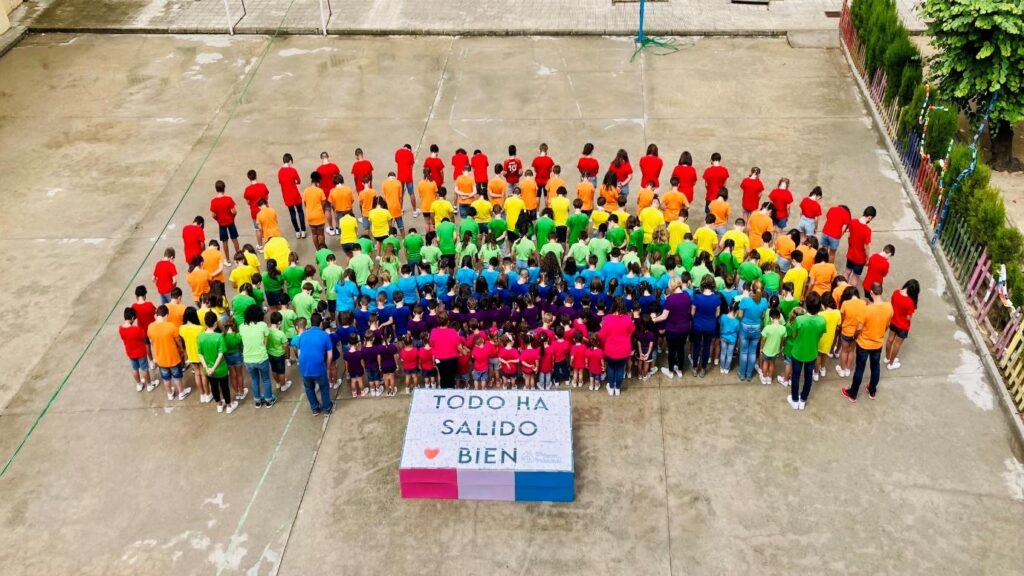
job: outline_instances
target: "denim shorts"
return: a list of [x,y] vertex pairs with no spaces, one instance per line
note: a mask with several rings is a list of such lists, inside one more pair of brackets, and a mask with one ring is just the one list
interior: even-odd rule
[[485,370],[481,371],[473,370],[472,373],[472,377],[474,381],[480,381],[487,380],[488,375],[489,371]]
[[240,352],[232,352],[234,353],[225,354],[225,361],[229,367],[239,366],[243,366],[243,354]]
[[816,233],[815,226],[815,220],[801,215],[799,222],[798,229],[807,236],[812,236]]
[[382,380],[380,369],[376,370],[367,369],[366,371],[367,381],[372,382],[377,382]]
[[591,378],[595,380],[596,381],[603,381],[605,378],[604,372],[597,373],[591,372],[589,372]]
[[147,356],[142,357],[137,359],[129,359],[132,370],[137,371],[147,371],[149,362]]
[[856,337],[854,336],[847,336],[843,334],[840,334],[840,338],[842,342],[850,343],[854,342]]
[[395,226],[400,230],[404,230],[404,223],[403,218],[400,216],[395,219]]
[[169,380],[173,379],[180,380],[183,376],[183,368],[182,364],[177,364],[179,365],[169,368],[159,367],[160,377],[163,380]]
[[770,356],[762,353],[761,356],[761,360],[765,362],[774,362],[776,359],[778,355],[772,355]]
[[272,373],[277,374],[284,374],[286,369],[286,356],[274,356],[270,355],[269,358],[270,366]]
[[775,223],[776,227],[782,230],[784,230],[788,225],[788,218],[785,218],[781,219],[775,219]]
[[834,238],[823,233],[820,237],[820,247],[830,250],[835,251],[839,249],[840,242],[838,238]]

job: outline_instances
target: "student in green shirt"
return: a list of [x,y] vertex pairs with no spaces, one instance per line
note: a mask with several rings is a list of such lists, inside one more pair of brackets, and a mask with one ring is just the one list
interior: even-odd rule
[[590,249],[584,237],[580,237],[571,243],[569,250],[569,256],[573,258],[578,268],[582,270],[587,266],[587,260],[591,254]]
[[[792,373],[789,403],[793,409],[804,410],[814,381],[817,379],[816,364],[819,341],[826,331],[826,320],[817,314],[821,311],[820,295],[812,292],[808,296],[805,303],[807,313],[799,316],[793,321],[792,336],[793,345],[791,350],[792,364]],[[803,379],[801,388],[801,375]]]
[[617,247],[624,250],[627,240],[627,230],[617,224],[617,215],[613,214],[610,218],[608,223],[609,225],[606,235],[606,237],[611,244],[613,248]]
[[699,249],[694,241],[691,233],[685,233],[683,241],[677,247],[677,254],[684,269],[688,271],[692,269],[696,259]]
[[248,283],[240,285],[239,293],[234,296],[231,300],[230,306],[236,323],[241,326],[244,321],[244,315],[248,308],[257,306],[256,302],[252,295],[252,285]]
[[756,251],[752,251],[749,256],[738,268],[738,273],[741,280],[741,288],[749,285],[756,280],[760,279],[762,275],[760,264],[760,259],[759,255]]
[[794,298],[794,286],[788,282],[781,283],[779,294],[780,299],[779,308],[783,318],[788,318],[793,309],[800,305],[799,301]]
[[272,377],[277,384],[280,392],[284,392],[291,387],[292,382],[284,377],[287,364],[288,346],[286,335],[281,328],[283,317],[280,312],[273,312],[270,316],[270,323],[267,340],[267,351]]
[[554,253],[559,263],[563,262],[564,253],[564,249],[561,244],[558,243],[556,237],[549,237],[548,242],[542,246],[539,252],[542,257],[549,253]]
[[302,291],[298,294],[292,302],[297,317],[305,319],[308,324],[310,322],[312,313],[316,310],[317,300],[312,296],[313,288],[313,284],[309,282],[304,283]]
[[408,233],[403,240],[403,246],[406,254],[407,262],[411,265],[417,265],[422,261],[421,250],[425,244],[424,238],[419,234],[415,228],[410,228]]
[[500,261],[502,254],[502,250],[500,245],[492,233],[484,234],[482,244],[479,253],[481,262],[486,263],[490,262],[492,258],[496,258]]
[[325,246],[323,246],[315,252],[315,259],[317,266],[318,271],[322,274],[322,272],[327,265],[327,257],[333,253],[333,251]]
[[374,242],[371,238],[364,234],[365,235],[360,236],[357,242],[360,246],[364,254],[368,256],[372,256],[374,249]]
[[721,251],[715,259],[715,263],[716,267],[720,265],[725,268],[727,274],[734,275],[738,269],[739,265],[733,253],[735,245],[734,241],[731,239],[725,239]]
[[254,272],[252,276],[252,296],[256,304],[262,308],[265,300],[264,293],[262,286],[262,275],[258,272]]
[[768,311],[769,323],[762,328],[761,348],[762,352],[761,365],[761,382],[766,385],[771,384],[775,371],[775,361],[782,348],[782,344],[787,332],[786,326],[782,324],[782,317],[780,311],[776,309]]
[[549,208],[542,210],[542,215],[538,218],[535,224],[536,237],[537,245],[542,246],[546,245],[550,237],[555,230],[556,225],[553,219],[553,211]]
[[229,372],[229,385],[234,395],[234,400],[244,400],[248,394],[248,390],[244,384],[244,368],[241,337],[238,332],[238,326],[232,316],[226,323],[224,331],[225,357]]
[[778,294],[781,284],[781,275],[779,274],[777,265],[773,264],[765,264],[762,268],[763,272],[761,276],[763,287],[767,295],[772,296]]
[[582,212],[583,203],[581,199],[577,198],[573,202],[574,213],[567,219],[568,237],[568,244],[575,244],[580,237],[585,237],[586,231],[589,225],[590,221],[589,217]]
[[367,279],[370,275],[373,264],[372,258],[362,250],[361,246],[358,245],[353,247],[352,254],[349,261],[349,267],[355,274],[357,285],[361,286],[365,285]]
[[396,258],[401,254],[402,248],[402,240],[396,235],[398,231],[394,228],[390,228],[390,234],[381,242],[381,253],[383,254],[386,250],[386,248],[390,246]]
[[536,245],[529,237],[524,235],[519,238],[512,246],[512,253],[518,268],[522,268],[526,266],[529,259],[537,250]]
[[645,248],[644,240],[645,238],[645,231],[639,224],[635,217],[630,217],[630,223],[634,226],[630,229],[628,239],[628,247],[631,248],[643,259]]
[[293,251],[289,256],[289,266],[281,273],[286,287],[289,299],[294,299],[294,296],[301,291],[302,282],[305,277],[304,267],[299,265],[299,257],[297,253]]
[[472,241],[475,245],[479,240],[480,226],[475,219],[476,210],[471,206],[467,206],[466,208],[469,213],[466,218],[462,219],[459,226],[459,237],[463,239],[468,232],[471,236]]
[[506,220],[500,215],[501,209],[500,205],[496,205],[492,208],[495,212],[491,220],[488,225],[488,230],[495,242],[499,245],[503,245],[507,238],[508,225]]
[[450,261],[454,260],[457,250],[457,236],[456,238],[457,229],[454,223],[446,217],[436,228],[438,244],[441,255]]
[[267,340],[269,336],[269,328],[263,320],[263,310],[253,306],[245,310],[244,323],[238,328],[242,341],[243,361],[252,381],[254,399],[257,407],[267,406],[271,407],[277,400],[272,391],[270,372],[269,356],[267,352]]
[[284,298],[284,278],[282,273],[278,270],[276,260],[268,259],[266,262],[266,271],[263,272],[262,279],[268,304],[272,310],[276,310],[282,305]]
[[332,315],[336,309],[336,286],[344,273],[344,269],[336,263],[336,257],[333,253],[327,256],[327,265],[321,270],[321,278],[324,283],[324,289],[329,309]]
[[429,267],[431,274],[437,274],[438,270],[438,264],[442,253],[436,244],[436,233],[432,231],[427,233],[425,240],[425,244],[420,251],[421,262]]
[[237,406],[237,401],[233,400],[229,384],[229,368],[225,357],[227,349],[224,335],[216,331],[218,318],[214,312],[208,311],[203,320],[207,330],[198,336],[197,345],[201,362],[210,382],[213,398],[217,405],[218,412],[233,412]]
[[282,315],[281,328],[287,340],[289,341],[298,334],[295,325],[295,321],[297,316],[294,310],[288,307],[282,307],[278,312]]

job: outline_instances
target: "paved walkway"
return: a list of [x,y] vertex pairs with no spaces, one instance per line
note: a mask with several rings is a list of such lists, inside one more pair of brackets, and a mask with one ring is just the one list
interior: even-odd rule
[[[585,34],[634,35],[638,27],[638,3],[607,0],[323,0],[331,33],[524,35],[528,34]],[[671,0],[647,4],[646,29],[653,34],[684,35],[774,35],[796,30],[819,30],[836,28],[838,20],[825,12],[839,10],[842,0],[776,0],[770,6],[733,4],[726,0]],[[32,22],[35,30],[133,30],[182,33],[227,31],[228,20],[223,0],[48,0],[54,3]],[[314,33],[321,28],[320,0],[247,0],[234,0],[227,2],[235,32],[269,33],[281,25],[284,33],[297,34]],[[923,23],[908,7],[921,0],[899,0],[902,14],[911,30],[923,30]]]
[[[781,39],[688,39],[679,54],[629,61],[631,42],[606,38],[278,38],[268,51],[265,36],[32,35],[0,60],[0,174],[0,293],[18,296],[0,315],[0,458],[10,456],[58,387],[60,393],[0,483],[0,565],[4,574],[87,575],[280,574],[707,575],[716,574],[1018,574],[1024,525],[1024,469],[976,353],[957,321],[940,274],[838,50],[793,50]],[[719,150],[736,176],[758,164],[768,181],[789,175],[798,191],[821,183],[827,204],[877,205],[874,244],[897,247],[888,287],[919,278],[923,301],[899,371],[884,373],[878,400],[851,405],[837,393],[841,382],[832,372],[817,384],[806,412],[792,412],[780,387],[738,383],[733,375],[628,383],[621,397],[573,392],[578,502],[568,505],[402,501],[396,474],[407,407],[406,398],[343,400],[331,420],[310,416],[300,388],[289,389],[275,408],[256,410],[250,401],[229,417],[190,397],[185,403],[134,391],[116,332],[125,289],[145,281],[164,245],[180,246],[180,227],[207,209],[214,181],[225,179],[236,198],[250,167],[272,182],[282,151],[294,153],[303,172],[324,148],[344,165],[357,145],[384,171],[396,147],[409,141],[422,159],[426,145],[477,146],[494,156],[511,142],[531,151],[543,138],[563,163],[591,139],[604,163],[621,146],[635,157],[653,140],[669,162],[687,148],[700,163]],[[295,243],[304,263],[313,258],[309,240]],[[281,207],[275,184],[270,202]]]

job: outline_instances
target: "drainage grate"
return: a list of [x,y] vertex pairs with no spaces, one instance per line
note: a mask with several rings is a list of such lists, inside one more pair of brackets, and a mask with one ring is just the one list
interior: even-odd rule
[[841,12],[839,11],[825,11],[824,13],[827,18],[840,18],[841,16]]

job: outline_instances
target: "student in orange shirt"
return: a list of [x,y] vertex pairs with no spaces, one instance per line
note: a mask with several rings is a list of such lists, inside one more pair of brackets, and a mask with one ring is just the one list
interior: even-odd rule
[[870,378],[868,388],[869,398],[875,399],[880,376],[880,360],[886,332],[893,315],[893,306],[882,298],[882,286],[876,283],[870,288],[871,292],[872,303],[865,308],[863,320],[860,324],[856,341],[856,362],[851,387],[841,389],[842,395],[852,402],[856,402],[859,389],[863,379],[866,365],[870,362]]
[[361,221],[365,229],[369,231],[369,222],[368,218],[369,212],[373,209],[376,196],[376,192],[370,184],[369,176],[365,176],[362,189],[358,191],[358,197],[361,213]]
[[208,246],[201,254],[203,268],[209,273],[211,282],[213,281],[226,282],[223,272],[225,261],[221,252],[219,244],[217,240],[211,240]]
[[404,236],[405,231],[403,217],[403,195],[402,184],[397,178],[395,172],[389,172],[387,178],[381,183],[384,200],[387,208],[400,234]]
[[810,271],[811,292],[817,293],[820,296],[827,292],[831,289],[833,279],[835,278],[837,273],[834,264],[829,262],[828,251],[821,248],[816,254],[814,259],[814,263]]
[[778,257],[778,264],[783,274],[788,271],[791,266],[791,255],[800,241],[800,235],[799,231],[795,229],[791,229],[788,233],[778,235],[775,242],[775,250]]
[[469,215],[469,207],[477,198],[475,182],[471,167],[467,164],[464,168],[462,174],[456,178],[455,183],[457,204],[460,218],[467,218]]
[[640,188],[637,197],[637,213],[650,206],[651,206],[655,197],[655,192],[650,185],[645,185]]
[[728,190],[723,187],[717,193],[717,197],[708,204],[708,212],[713,215],[715,219],[713,226],[718,237],[721,238],[726,232],[730,214],[730,207],[728,201]]
[[582,202],[582,212],[589,217],[593,211],[594,207],[595,189],[592,179],[587,173],[580,171],[580,182],[576,188],[576,197]]
[[500,163],[496,163],[493,168],[494,170],[494,176],[486,183],[487,197],[494,206],[503,205],[507,195],[508,185],[502,176],[503,168]]
[[536,221],[539,204],[539,187],[534,178],[534,174],[532,169],[527,169],[522,177],[518,182],[520,196],[524,204],[524,210],[522,215],[527,221],[532,222]]
[[771,231],[774,227],[774,223],[770,215],[773,210],[773,206],[771,202],[766,202],[761,205],[760,209],[752,213],[748,221],[748,232],[750,243],[750,248],[755,249],[763,246],[763,233]]
[[160,379],[164,386],[169,400],[177,399],[182,400],[191,392],[191,388],[182,388],[184,348],[179,336],[179,330],[177,326],[168,320],[169,310],[167,305],[162,305],[157,308],[154,322],[150,324],[147,330],[147,336],[152,346],[154,356],[160,375]]
[[424,219],[426,231],[429,232],[434,230],[434,222],[433,215],[431,211],[431,205],[437,198],[438,184],[432,179],[432,172],[430,168],[423,168],[423,179],[418,183],[417,188],[420,200],[420,211]]
[[662,196],[661,203],[665,216],[666,222],[672,222],[678,219],[681,210],[689,207],[689,203],[685,194],[679,190],[679,179],[673,175],[670,180],[671,189]]
[[[183,324],[184,313],[186,306],[180,302],[184,293],[181,288],[176,286],[170,291],[170,300],[166,305],[169,311],[167,320],[178,328]],[[238,253],[236,253],[236,259]]]
[[305,189],[303,193],[303,205],[305,210],[306,220],[312,234],[312,240],[314,247],[326,246],[325,231],[327,220],[325,207],[327,203],[327,199],[321,187],[321,176],[319,172],[313,171],[310,176],[311,186]]
[[859,293],[855,286],[847,286],[843,292],[840,303],[840,310],[842,317],[840,337],[840,364],[836,371],[840,377],[846,377],[852,374],[851,368],[854,358],[854,343],[858,332],[863,322],[866,311],[866,303],[859,298]]
[[198,304],[202,295],[209,293],[211,289],[211,277],[210,272],[203,267],[203,259],[202,254],[194,257],[189,264],[189,268],[186,279],[191,289],[194,300],[194,302]]
[[609,170],[604,177],[599,191],[600,197],[605,199],[604,209],[610,212],[615,212],[618,208],[618,202],[619,194],[618,181],[615,172]]
[[279,227],[277,213],[273,208],[269,207],[268,200],[264,198],[259,200],[258,205],[260,209],[257,215],[257,221],[260,227],[262,238],[265,243],[272,238],[277,237],[283,237]]
[[328,233],[337,237],[340,233],[338,226],[340,219],[346,215],[352,214],[355,201],[355,195],[353,190],[349,187],[344,185],[344,177],[340,174],[336,174],[333,178],[333,186],[327,198],[332,207],[332,228],[328,229]]

